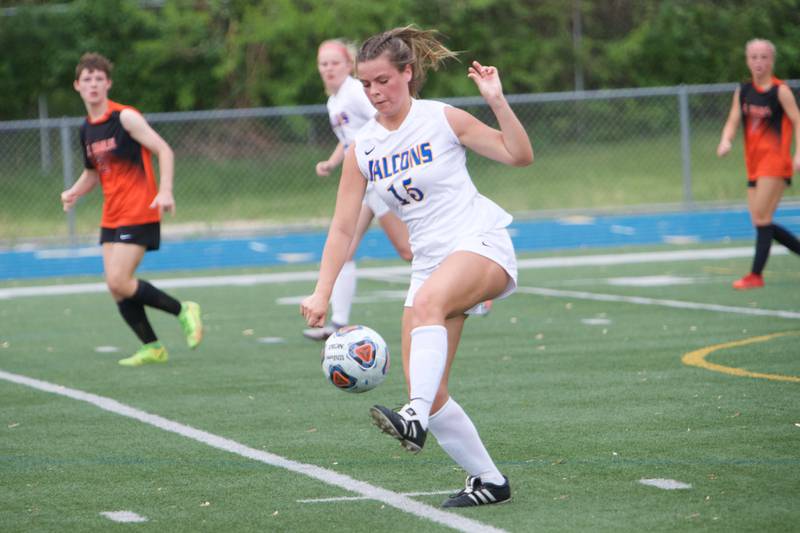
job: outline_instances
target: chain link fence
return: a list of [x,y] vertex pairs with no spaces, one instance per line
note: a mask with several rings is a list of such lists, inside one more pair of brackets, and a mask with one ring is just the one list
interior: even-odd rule
[[[532,138],[536,162],[527,168],[511,168],[471,154],[470,171],[479,190],[519,217],[532,217],[544,214],[642,210],[661,208],[685,209],[716,203],[743,203],[746,193],[741,133],[729,157],[718,159],[715,152],[736,84],[518,95],[507,97]],[[317,161],[326,159],[336,144],[324,105],[291,107],[148,114],[147,119],[174,149],[176,156],[175,191],[177,211],[174,217],[166,216],[163,225],[164,236],[197,235],[285,231],[294,227],[325,226],[333,211],[339,173],[322,179],[313,172]],[[81,174],[83,161],[77,133],[83,117],[0,122],[0,244],[11,246],[42,240],[60,244],[95,241],[102,197],[98,190],[82,198],[74,212],[63,214],[58,195]],[[449,103],[464,108],[490,124],[495,123],[490,110],[480,97],[448,99]],[[787,199],[799,199],[791,190]]]

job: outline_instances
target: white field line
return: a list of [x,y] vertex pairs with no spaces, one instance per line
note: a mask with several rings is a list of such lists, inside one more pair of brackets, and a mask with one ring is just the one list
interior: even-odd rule
[[158,428],[237,455],[300,474],[386,504],[402,511],[460,531],[477,533],[484,532],[500,533],[505,531],[456,514],[443,511],[411,499],[403,495],[318,466],[298,462],[264,451],[255,449],[226,438],[222,437],[128,406],[110,398],[105,397],[0,370],[0,379],[85,402],[109,412],[130,418]]
[[644,485],[651,486],[665,490],[674,490],[691,489],[693,485],[672,479],[657,478],[647,479],[639,479],[639,483]]
[[[353,497],[333,497],[327,498],[305,499],[295,500],[299,503],[328,503],[346,501],[353,501],[368,500],[369,498],[362,496],[357,496]],[[447,490],[427,492],[410,492],[400,493],[404,496],[412,497],[415,496],[421,496],[436,495],[449,494],[453,493],[453,489]]]
[[[753,247],[732,247],[728,248],[700,249],[657,252],[646,252],[610,254],[527,259],[518,261],[518,268],[522,269],[535,268],[556,268],[586,266],[601,266],[625,264],[690,261],[695,260],[716,260],[746,257],[751,257],[753,253]],[[784,255],[788,253],[787,249],[781,246],[773,246],[771,254]]]
[[598,293],[533,287],[518,287],[516,292],[543,296],[611,302],[619,302],[643,305],[659,306],[673,308],[709,311],[759,316],[770,316],[791,319],[800,319],[800,312],[740,307],[683,301]]
[[[518,262],[518,269],[568,268],[573,267],[699,260],[714,260],[744,257],[750,257],[754,251],[751,247],[727,248],[677,251],[593,255],[523,259]],[[166,278],[157,280],[158,286],[164,289],[196,287],[237,286],[308,281],[316,281],[318,273],[314,270],[298,272],[213,276],[182,278]],[[105,283],[82,283],[78,284],[0,288],[0,300],[25,297],[99,293],[107,292]],[[410,266],[396,266],[392,267],[357,268],[358,277],[390,281],[399,280],[407,282],[410,271]],[[780,246],[774,246],[771,254],[787,254],[787,250]]]
[[114,511],[112,512],[104,512],[98,513],[101,515],[115,522],[124,523],[137,523],[146,522],[149,520],[147,518],[137,514],[137,513],[130,511]]

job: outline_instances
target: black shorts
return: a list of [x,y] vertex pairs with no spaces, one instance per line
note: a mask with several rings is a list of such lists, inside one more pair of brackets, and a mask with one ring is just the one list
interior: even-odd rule
[[142,246],[148,251],[154,250],[158,250],[160,246],[160,222],[139,225],[123,226],[116,228],[101,227],[100,238],[100,244],[107,243],[121,243],[134,244]]
[[[782,178],[786,184],[787,187],[790,187],[792,184],[792,178],[790,177],[786,177]],[[748,180],[748,188],[755,188],[756,186],[757,180],[751,180],[753,181]]]

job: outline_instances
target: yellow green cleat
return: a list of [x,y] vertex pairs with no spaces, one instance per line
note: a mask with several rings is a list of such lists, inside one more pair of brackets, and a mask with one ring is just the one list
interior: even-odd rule
[[202,340],[203,336],[203,329],[200,306],[195,302],[188,301],[182,303],[181,311],[178,317],[183,330],[186,337],[187,345],[192,349],[196,348]]
[[165,348],[158,340],[144,345],[135,353],[130,357],[118,361],[119,365],[135,367],[151,363],[166,363],[168,360],[168,354]]

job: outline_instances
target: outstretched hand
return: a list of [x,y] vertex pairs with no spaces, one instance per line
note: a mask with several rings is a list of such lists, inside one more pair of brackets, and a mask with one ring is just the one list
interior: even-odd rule
[[484,99],[490,101],[502,97],[503,94],[502,87],[498,71],[495,66],[483,66],[477,61],[473,61],[471,66],[469,67],[467,76],[474,81]]
[[320,327],[324,326],[328,305],[328,301],[314,293],[303,300],[300,306],[300,310],[309,327]]

